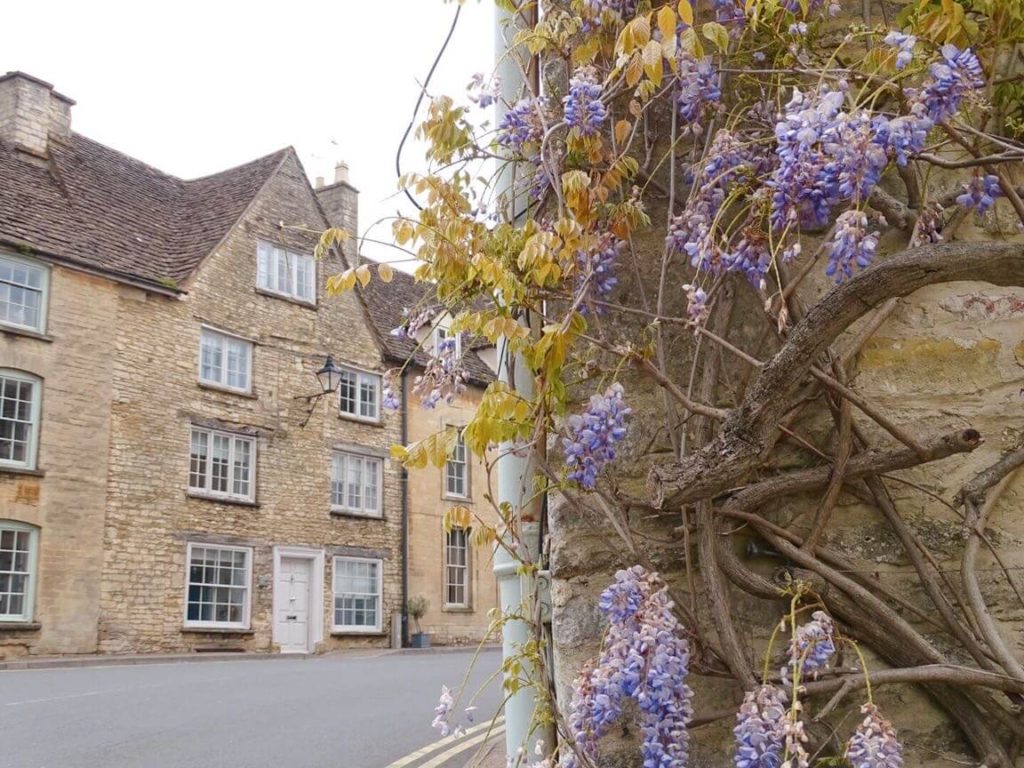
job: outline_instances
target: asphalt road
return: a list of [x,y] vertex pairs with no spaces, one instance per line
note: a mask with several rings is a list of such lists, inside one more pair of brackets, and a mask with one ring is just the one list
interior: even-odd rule
[[[440,736],[430,725],[442,683],[456,688],[469,669],[472,652],[344,655],[304,659],[162,664],[88,668],[0,671],[0,768],[294,768],[385,768],[429,744],[434,747],[401,767],[464,765],[473,754],[472,748],[446,760],[443,756],[461,743],[449,740],[436,744]],[[476,691],[500,665],[500,652],[484,650],[470,674],[469,690]],[[491,682],[480,699],[477,723],[500,703],[500,683]]]

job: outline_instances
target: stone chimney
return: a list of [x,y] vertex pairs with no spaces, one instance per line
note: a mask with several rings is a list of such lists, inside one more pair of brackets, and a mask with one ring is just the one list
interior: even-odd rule
[[340,228],[349,232],[352,237],[345,245],[344,252],[350,263],[354,263],[357,254],[356,241],[358,234],[358,190],[349,182],[349,167],[343,160],[336,163],[334,184],[316,188],[316,195],[332,227]]
[[53,90],[53,85],[21,72],[13,71],[0,77],[0,140],[8,141],[33,154],[46,157],[50,138],[69,139],[71,130],[71,107],[75,101]]

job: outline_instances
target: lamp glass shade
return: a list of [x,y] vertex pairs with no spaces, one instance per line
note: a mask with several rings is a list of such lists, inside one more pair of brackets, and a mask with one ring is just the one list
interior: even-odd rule
[[324,394],[328,394],[337,390],[340,384],[343,371],[333,362],[333,357],[329,355],[326,359],[324,366],[316,372],[316,376],[322,388]]

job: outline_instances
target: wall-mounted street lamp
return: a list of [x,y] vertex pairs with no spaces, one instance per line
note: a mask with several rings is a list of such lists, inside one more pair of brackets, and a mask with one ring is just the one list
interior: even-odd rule
[[305,418],[299,428],[304,428],[308,423],[319,401],[323,396],[332,394],[338,390],[342,378],[343,370],[336,365],[332,355],[328,355],[323,366],[314,373],[322,391],[309,395],[303,395],[297,396],[292,399],[304,399],[311,404]]

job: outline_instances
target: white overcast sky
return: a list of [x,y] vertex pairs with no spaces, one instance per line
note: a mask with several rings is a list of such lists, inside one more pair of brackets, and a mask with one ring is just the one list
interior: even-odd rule
[[[72,129],[175,175],[189,179],[223,170],[290,145],[296,148],[309,176],[332,178],[335,161],[343,159],[351,166],[350,180],[360,191],[360,227],[397,209],[394,155],[423,80],[450,26],[456,5],[438,0],[239,1],[235,0],[180,0],[170,3],[58,0],[46,3],[7,3],[4,12],[5,39],[0,49],[0,71],[21,70],[45,80],[77,102],[72,113]],[[473,72],[493,70],[493,2],[466,0],[456,33],[430,85],[431,93],[461,94]],[[422,145],[407,145],[403,170],[423,169]],[[376,258],[400,258],[398,251],[370,246],[365,251]],[[376,232],[388,240],[390,226]]]

